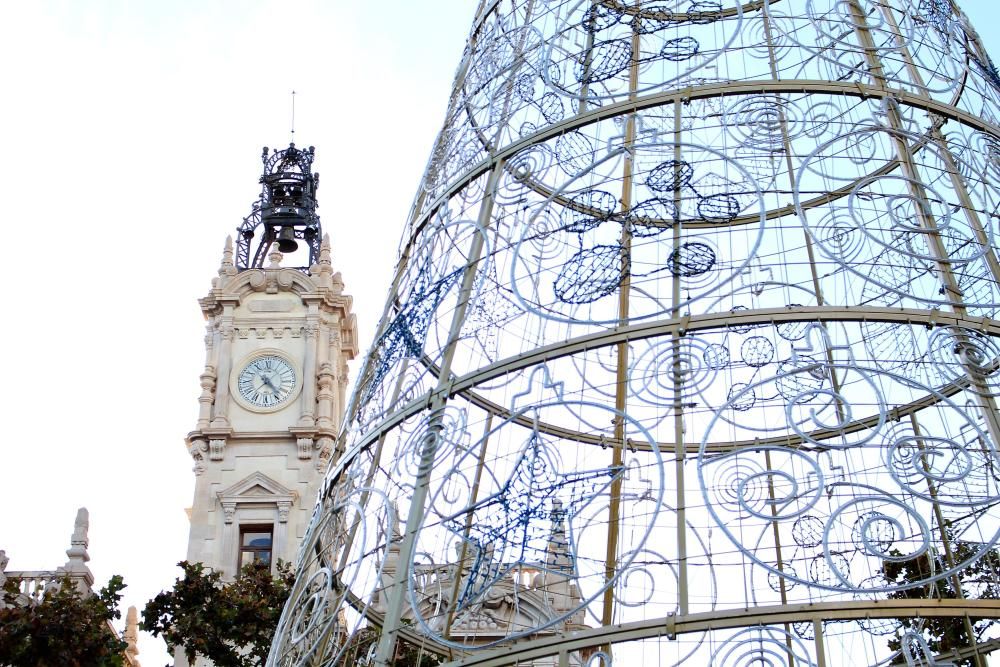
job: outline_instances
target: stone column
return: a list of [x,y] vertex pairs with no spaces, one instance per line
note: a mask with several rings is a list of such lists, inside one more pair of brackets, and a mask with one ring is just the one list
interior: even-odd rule
[[233,304],[225,304],[220,325],[220,339],[217,380],[215,384],[215,407],[214,416],[211,424],[211,428],[229,428],[228,416],[229,396],[229,377],[232,365],[232,345],[235,334],[233,308]]
[[206,360],[204,370],[200,377],[201,393],[199,397],[199,414],[197,424],[197,429],[203,429],[209,427],[211,420],[211,412],[214,399],[214,394],[216,379],[216,368],[217,360],[213,357],[217,351],[216,334],[213,324],[209,323],[206,328],[206,334],[204,338],[206,349]]
[[331,419],[333,424],[333,428],[339,430],[342,424],[343,419],[345,395],[345,385],[343,376],[346,372],[346,365],[343,359],[343,353],[341,348],[343,341],[339,328],[342,322],[338,319],[331,328],[329,344],[329,354],[331,369],[335,382],[331,383],[332,398],[331,396],[332,410]]
[[330,363],[330,325],[322,320],[319,326],[319,335],[317,347],[317,364],[318,368],[317,381],[318,390],[317,395],[317,409],[316,416],[318,429],[330,430],[335,428],[331,418],[332,410],[332,401],[334,397],[333,388],[333,382],[334,376],[332,367]]
[[214,394],[216,383],[215,367],[207,364],[200,378],[201,393],[199,397],[199,415],[197,423],[197,429],[203,429],[208,428],[211,422],[211,415],[214,398]]
[[348,389],[349,371],[346,361],[341,358],[339,365],[339,372],[337,378],[337,405],[336,422],[339,427],[343,420],[345,409],[345,402]]
[[307,320],[305,328],[305,350],[303,364],[303,385],[301,394],[302,408],[299,423],[299,427],[312,428],[315,424],[317,368],[317,345],[319,337],[319,326],[317,316],[310,315]]

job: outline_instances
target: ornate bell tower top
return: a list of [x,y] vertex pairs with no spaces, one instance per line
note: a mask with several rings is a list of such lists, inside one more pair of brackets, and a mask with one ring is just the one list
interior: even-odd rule
[[238,230],[236,266],[239,271],[263,268],[270,246],[276,242],[281,253],[289,255],[297,251],[301,239],[308,248],[308,263],[298,269],[304,270],[318,261],[321,248],[322,231],[319,217],[316,212],[318,205],[316,194],[319,183],[319,174],[311,171],[315,153],[314,147],[303,150],[290,143],[287,149],[273,151],[265,146],[262,151],[263,173],[259,181],[262,187],[260,196]]
[[[340,425],[347,379],[346,362],[357,355],[357,332],[351,297],[344,293],[341,275],[332,268],[330,238],[322,232],[317,210],[318,174],[311,172],[316,148],[300,149],[292,143],[285,150],[262,149],[261,193],[238,229],[235,246],[228,238],[221,263],[210,293],[199,301],[208,323],[207,358],[197,436],[237,438],[252,434],[298,431],[296,437],[335,438]],[[324,385],[324,368],[330,370],[337,380],[336,399],[331,407]],[[276,364],[287,368],[289,392],[276,385]],[[254,371],[255,363],[267,369]]]
[[316,211],[318,175],[311,171],[316,150],[289,146],[282,150],[263,149],[260,196],[238,229],[237,239],[228,238],[211,291],[198,302],[207,323],[205,368],[201,374],[198,421],[184,442],[195,463],[196,485],[190,513],[191,529],[187,557],[233,577],[248,560],[293,559],[311,515],[312,505],[327,466],[341,454],[339,434],[348,392],[348,362],[358,354],[356,319],[340,273],[334,270],[330,238],[322,232]]

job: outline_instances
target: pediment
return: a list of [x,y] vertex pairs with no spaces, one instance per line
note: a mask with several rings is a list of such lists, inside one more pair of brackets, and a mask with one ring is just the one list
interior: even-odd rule
[[217,494],[220,501],[224,504],[235,504],[251,502],[294,502],[297,498],[297,492],[291,490],[261,472],[255,472],[247,477]]

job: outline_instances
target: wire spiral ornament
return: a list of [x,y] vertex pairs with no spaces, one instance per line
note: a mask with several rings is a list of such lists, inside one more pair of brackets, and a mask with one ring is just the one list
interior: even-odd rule
[[1000,267],[1000,75],[966,17],[952,0],[503,0],[479,4],[443,124],[403,234],[399,260],[378,329],[349,401],[345,426],[298,563],[298,579],[274,642],[268,665],[388,665],[410,648],[445,664],[686,665],[830,665],[949,664],[919,619],[935,594],[934,617],[952,627],[970,661],[1000,630],[971,635],[964,619],[1000,620],[1000,606],[982,595],[1000,586],[996,567],[1000,524]]

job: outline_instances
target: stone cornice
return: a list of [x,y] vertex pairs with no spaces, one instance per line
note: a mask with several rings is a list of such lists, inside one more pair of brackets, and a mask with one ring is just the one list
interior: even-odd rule
[[309,276],[293,269],[283,269],[276,271],[270,270],[270,274],[278,276],[276,281],[269,281],[265,276],[266,270],[250,270],[239,273],[224,286],[213,288],[209,294],[199,300],[199,304],[206,319],[218,314],[224,305],[238,306],[250,293],[270,291],[269,284],[277,288],[274,293],[294,294],[306,305],[316,304],[323,312],[335,312],[343,319],[350,317],[353,305],[353,298],[338,291],[316,285]]
[[[274,430],[234,431],[230,429],[224,432],[219,429],[194,430],[187,434],[185,441],[189,444],[194,440],[226,439],[229,444],[241,442],[252,442],[266,444],[283,443],[294,444],[296,437],[305,437],[300,434],[301,428],[293,426],[283,430]],[[313,434],[317,436],[330,435],[330,430],[312,427],[304,430],[305,435]]]

